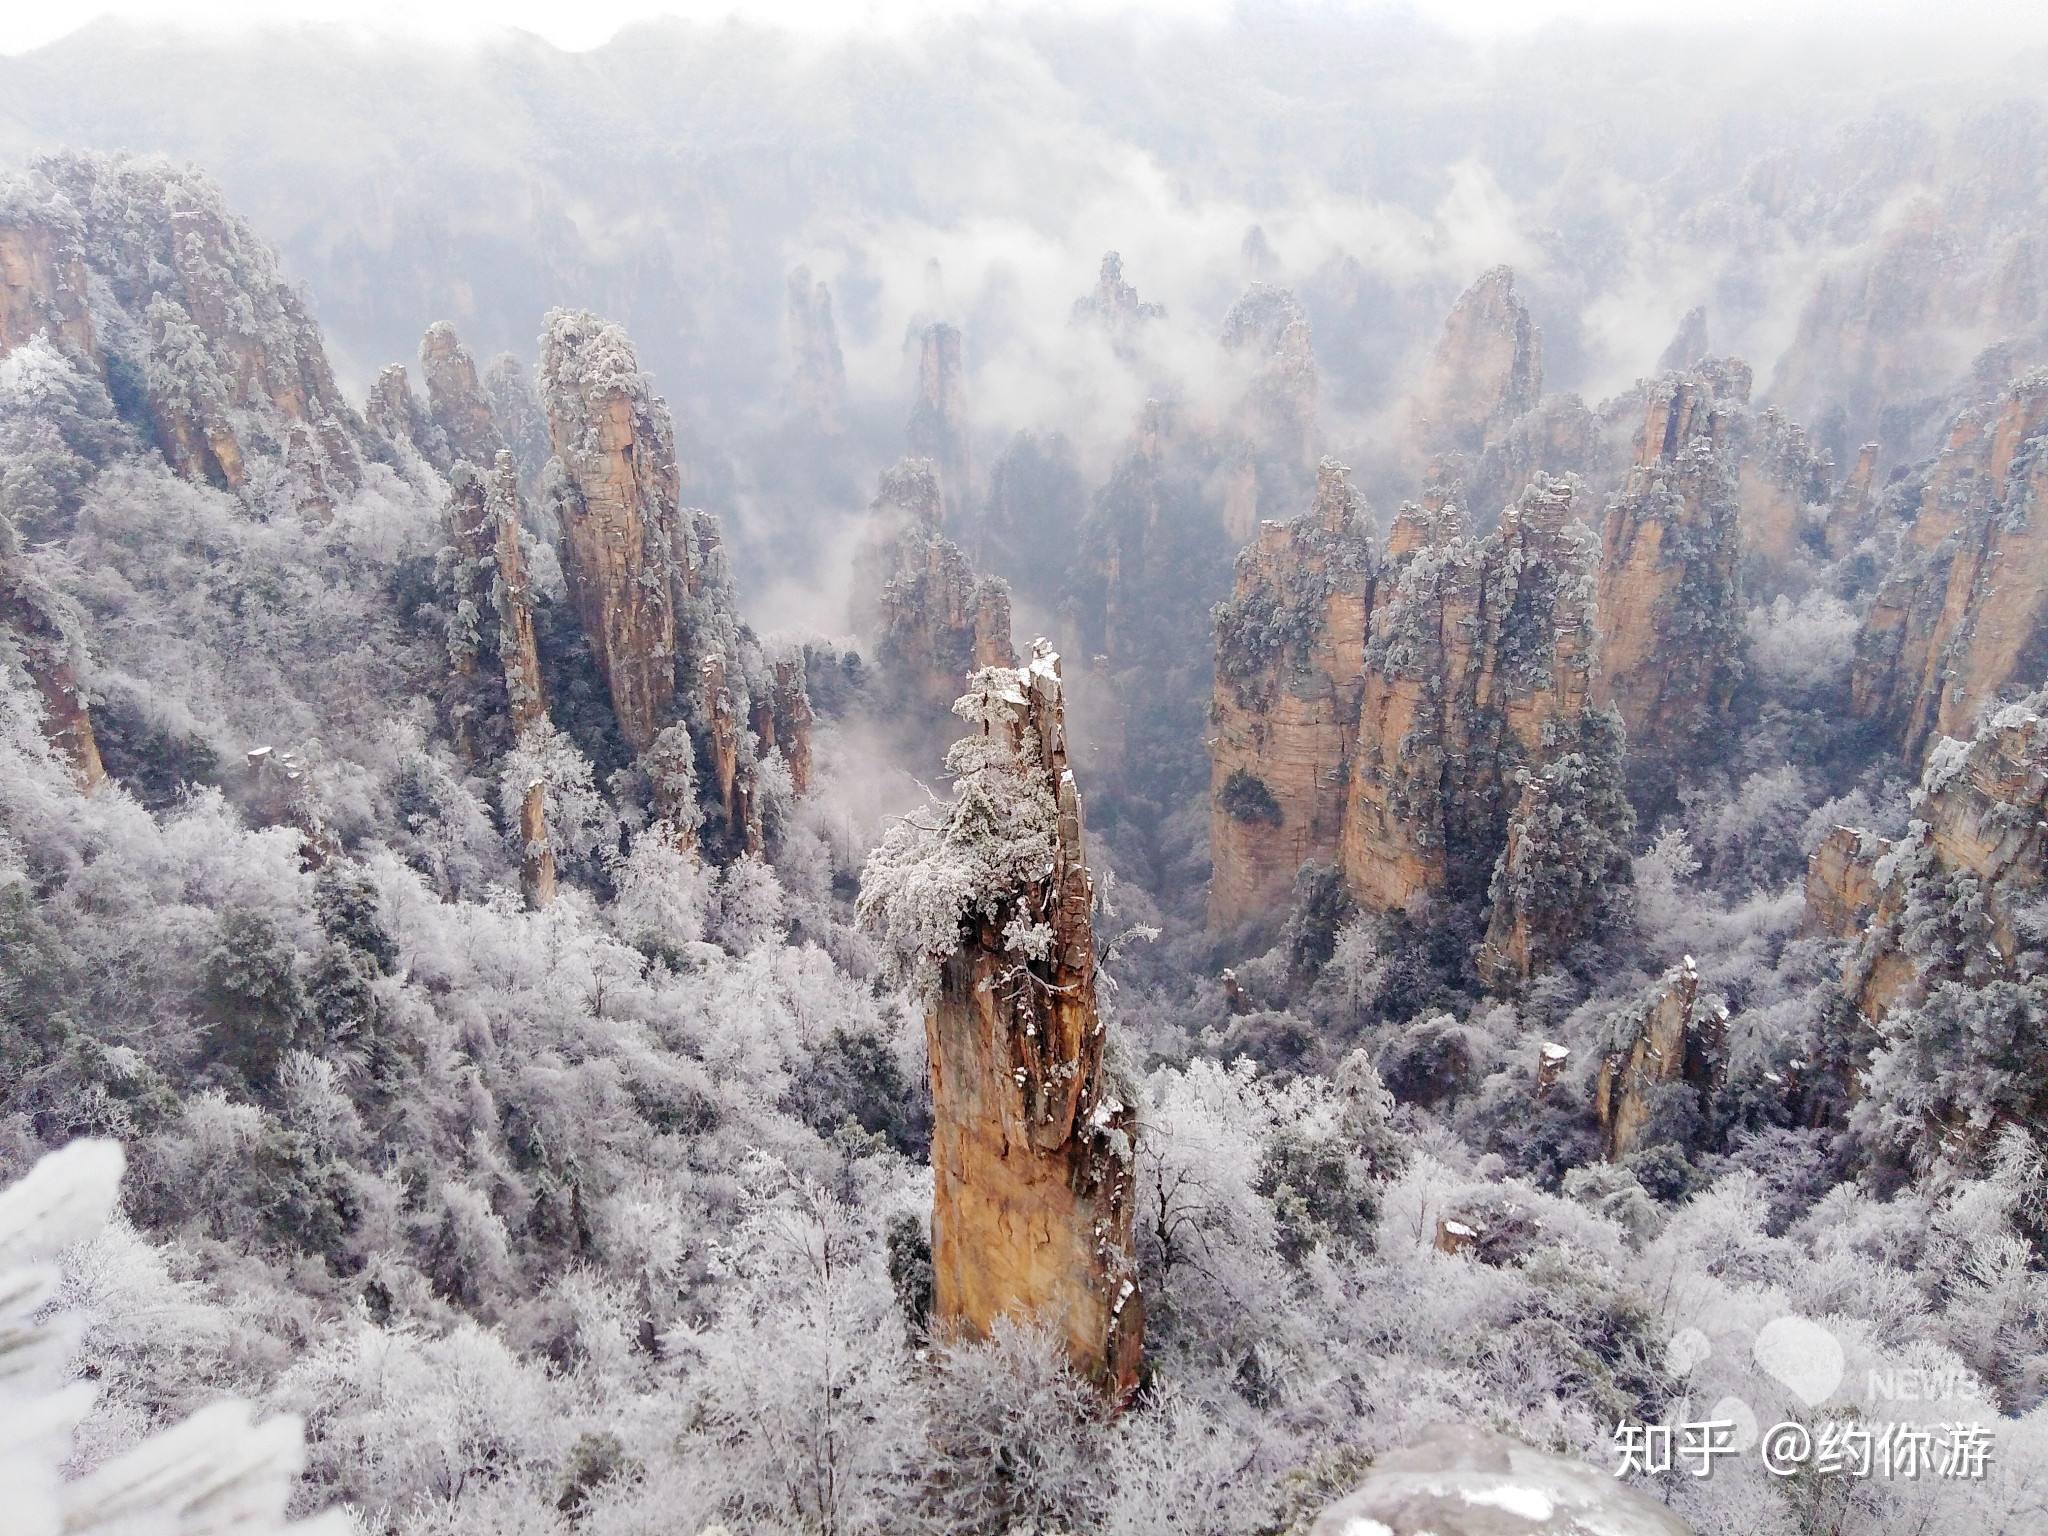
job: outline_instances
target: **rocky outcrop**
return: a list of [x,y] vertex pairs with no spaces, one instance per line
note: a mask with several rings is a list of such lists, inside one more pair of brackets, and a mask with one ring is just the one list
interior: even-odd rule
[[541,337],[540,381],[554,457],[543,476],[544,493],[562,529],[563,565],[578,618],[611,698],[620,736],[637,754],[646,754],[670,724],[687,725],[707,855],[723,857],[760,847],[763,821],[754,770],[766,744],[755,735],[755,693],[771,690],[768,666],[755,636],[739,621],[717,521],[710,513],[678,505],[680,475],[670,414],[639,368],[631,344],[620,329],[585,312],[551,311]]
[[1425,470],[1425,480],[1441,486],[1471,509],[1482,532],[1538,473],[1605,476],[1611,455],[1597,419],[1576,394],[1548,395],[1491,437],[1478,457],[1455,453],[1440,455]]
[[1406,910],[1438,891],[1482,892],[1502,849],[1517,769],[1544,761],[1547,731],[1586,709],[1592,681],[1593,537],[1573,519],[1571,484],[1539,478],[1485,540],[1451,535],[1454,519],[1437,514],[1444,541],[1415,547],[1382,583],[1383,594],[1373,611],[1342,847],[1345,881],[1362,907],[1372,911]]
[[1258,462],[1265,505],[1289,505],[1281,497],[1295,497],[1305,492],[1309,468],[1314,462],[1319,381],[1307,314],[1290,289],[1254,282],[1225,315],[1220,338],[1223,347],[1249,371],[1243,397],[1232,424],[1250,444]]
[[535,779],[526,786],[521,799],[519,815],[519,837],[522,898],[529,910],[540,910],[552,903],[556,892],[557,872],[546,820],[544,780]]
[[1807,540],[1812,510],[1824,507],[1830,498],[1833,464],[1811,444],[1806,433],[1775,408],[1765,408],[1744,431],[1736,482],[1737,524],[1743,557],[1754,567],[1784,568]]
[[[1028,666],[985,673],[961,709],[980,733],[957,746],[952,759],[961,783],[937,857],[950,860],[963,840],[1021,838],[1029,848],[1020,859],[991,858],[990,882],[962,894],[962,917],[945,941],[926,1018],[933,1121],[933,1319],[938,1328],[983,1336],[1003,1317],[1036,1318],[1063,1338],[1073,1367],[1119,1403],[1136,1388],[1144,1315],[1132,1249],[1134,1114],[1104,1065],[1107,1034],[1097,995],[1092,880],[1086,863],[1081,801],[1069,761],[1058,659],[1042,642]],[[862,901],[891,900],[872,862]],[[901,857],[886,845],[878,861]]]
[[809,267],[799,266],[790,272],[787,282],[786,321],[791,370],[786,407],[791,417],[817,433],[833,437],[842,431],[846,394],[845,368],[828,287],[821,281],[814,282]]
[[665,407],[652,392],[623,331],[587,313],[557,310],[549,315],[541,340],[541,378],[555,462],[544,477],[544,492],[560,522],[564,571],[579,620],[611,698],[621,737],[637,752],[645,752],[676,706],[675,590],[688,576],[676,559],[684,540],[673,430]]
[[1684,316],[1658,363],[1659,373],[1689,370],[1711,354],[1705,305],[1692,307]]
[[453,469],[448,510],[450,542],[447,581],[454,602],[448,623],[450,659],[459,686],[449,714],[457,742],[474,761],[493,756],[546,717],[545,694],[538,654],[526,552],[520,523],[517,472],[509,452],[500,450],[487,480],[464,459]]
[[1877,906],[1879,891],[1874,873],[1876,862],[1891,850],[1891,841],[1856,828],[1838,825],[1832,828],[1810,853],[1804,887],[1806,933],[1825,933],[1838,938],[1857,938]]
[[228,209],[217,188],[197,174],[154,160],[65,154],[37,161],[0,204],[0,355],[38,331],[47,331],[146,421],[166,460],[185,478],[239,491],[251,482],[253,455],[285,465],[293,499],[301,509],[322,513],[362,483],[364,426],[335,384],[318,332],[297,292],[284,282],[272,253]]
[[1163,305],[1142,300],[1134,286],[1125,279],[1121,255],[1111,250],[1103,256],[1095,289],[1075,302],[1073,312],[1074,323],[1098,326],[1103,331],[1117,354],[1128,357],[1134,353],[1148,322],[1166,315]]
[[1632,759],[1669,762],[1692,748],[1725,711],[1740,675],[1739,521],[1729,443],[1732,408],[1715,377],[1699,372],[1668,376],[1651,388],[1634,465],[1606,510],[1596,597],[1601,644],[1595,700],[1615,705],[1626,724]]
[[1349,767],[1364,680],[1366,629],[1378,572],[1371,519],[1340,464],[1323,461],[1313,507],[1289,524],[1266,523],[1238,560],[1233,595],[1216,610],[1216,688],[1211,710],[1211,883],[1207,915],[1212,929],[1282,912],[1303,862],[1334,864],[1339,856]]
[[436,322],[424,333],[419,352],[429,415],[445,444],[451,462],[467,462],[480,471],[491,470],[508,446],[479,380],[473,358],[448,322]]
[[446,442],[436,428],[413,390],[405,367],[394,363],[381,370],[368,396],[364,414],[370,430],[383,438],[398,455],[401,468],[417,483],[425,483],[425,469],[444,476],[451,466]]
[[42,333],[75,358],[97,361],[99,350],[88,302],[88,273],[82,251],[82,228],[55,218],[43,220],[30,217],[26,210],[0,210],[0,356]]
[[1508,821],[1506,841],[1488,889],[1488,925],[1474,964],[1481,979],[1498,991],[1514,991],[1563,959],[1581,938],[1619,925],[1633,886],[1632,846],[1635,819],[1623,787],[1623,726],[1612,710],[1592,709],[1551,721],[1544,732],[1541,767],[1519,770],[1520,792]]
[[859,562],[860,586],[870,595],[856,626],[873,638],[877,656],[890,675],[892,686],[905,698],[933,714],[945,712],[967,674],[984,666],[1013,663],[1009,590],[1001,580],[978,578],[963,552],[939,530],[944,516],[940,470],[928,459],[906,459],[882,475],[870,513],[870,527]]
[[911,455],[931,460],[939,479],[945,521],[958,528],[972,492],[972,463],[961,331],[946,322],[933,322],[922,330],[915,395],[906,433]]
[[1415,440],[1427,450],[1455,449],[1477,454],[1511,422],[1534,407],[1542,392],[1541,334],[1514,290],[1513,270],[1500,265],[1484,273],[1453,305],[1411,408]]
[[1878,494],[1876,479],[1881,449],[1878,443],[1865,443],[1858,450],[1850,470],[1830,496],[1822,532],[1823,546],[1828,559],[1839,560],[1850,554],[1870,531],[1871,516]]
[[2048,674],[2048,514],[2048,456],[2041,447],[2048,428],[2048,370],[2013,382],[1998,402],[1964,412],[1953,424],[1943,451],[1918,479],[1917,508],[1893,568],[1879,590],[1860,633],[1852,679],[1852,704],[1859,715],[1880,721],[1907,756],[1917,758],[1939,736],[1967,736],[1980,709]]
[[1718,998],[1701,995],[1698,970],[1690,956],[1652,986],[1631,1008],[1616,1016],[1614,1049],[1603,1060],[1596,1083],[1595,1110],[1602,1134],[1603,1155],[1611,1162],[1624,1160],[1637,1146],[1654,1109],[1654,1090],[1665,1084],[1685,1082],[1704,1092],[1713,1092],[1722,1071],[1728,1011]]
[[552,453],[545,416],[534,393],[528,370],[512,353],[502,353],[488,365],[482,383],[495,422],[513,456],[519,474],[522,493],[530,499],[537,495],[540,476]]
[[42,700],[42,729],[45,737],[69,765],[81,789],[90,792],[99,786],[105,774],[81,676],[81,650],[71,626],[61,620],[58,600],[25,570],[15,530],[0,513],[0,665],[12,658],[21,668]]
[[1853,940],[1843,972],[1843,994],[1872,1023],[1897,1006],[1917,1001],[1935,983],[1954,979],[1974,984],[2019,974],[2039,952],[2035,913],[2048,877],[2048,696],[2039,693],[1993,712],[1974,741],[1942,738],[1930,753],[1909,833],[1895,843],[1850,829],[1838,829],[1819,845],[1808,863],[1808,925]]
[[756,737],[763,747],[780,751],[789,769],[794,792],[800,795],[808,792],[813,764],[813,711],[810,703],[802,653],[774,660],[769,698],[756,706],[754,725]]

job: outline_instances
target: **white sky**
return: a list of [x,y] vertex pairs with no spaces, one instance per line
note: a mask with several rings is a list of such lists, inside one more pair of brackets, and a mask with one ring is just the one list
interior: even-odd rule
[[[48,43],[94,18],[110,14],[195,27],[228,29],[298,20],[356,23],[372,30],[458,40],[509,25],[536,33],[567,49],[599,46],[626,22],[666,15],[712,20],[734,15],[811,31],[898,30],[926,17],[1017,6],[1012,0],[872,0],[521,0],[181,0],[116,0],[72,5],[0,0],[0,53],[19,53]],[[1950,0],[1932,7],[1919,0],[1713,0],[1705,7],[1674,6],[1670,0],[1405,0],[1405,7],[1464,30],[1519,31],[1558,19],[1629,23],[1712,22],[1723,26],[1779,29],[1802,22],[1855,27],[1878,22],[1918,20],[1952,34],[1958,26],[1980,24],[2048,34],[2048,0]],[[1100,13],[1152,8],[1187,16],[1220,16],[1233,8],[1229,0],[1035,0],[1043,8]],[[1361,10],[1385,8],[1371,0],[1359,0]]]

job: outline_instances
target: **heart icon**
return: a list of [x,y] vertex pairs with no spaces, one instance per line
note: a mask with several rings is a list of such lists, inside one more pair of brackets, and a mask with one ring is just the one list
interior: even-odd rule
[[1827,1328],[1806,1318],[1792,1314],[1769,1323],[1758,1333],[1753,1346],[1753,1357],[1758,1365],[1810,1407],[1817,1407],[1833,1393],[1843,1379],[1845,1364],[1841,1344]]

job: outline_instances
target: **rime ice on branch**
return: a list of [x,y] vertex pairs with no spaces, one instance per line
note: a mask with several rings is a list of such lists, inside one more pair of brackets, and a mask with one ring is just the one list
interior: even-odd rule
[[1080,800],[1067,759],[1058,657],[1040,640],[1028,666],[979,670],[954,708],[975,730],[948,752],[955,796],[932,817],[899,824],[867,863],[860,902],[862,918],[881,935],[896,970],[925,993],[933,1107],[935,1319],[978,1336],[1005,1314],[1032,1317],[1062,1334],[1074,1367],[1115,1399],[1133,1390],[1142,1346],[1143,1314],[1132,1253],[1132,1113],[1104,1065],[1105,1027],[1096,998],[1092,881],[1084,857]]

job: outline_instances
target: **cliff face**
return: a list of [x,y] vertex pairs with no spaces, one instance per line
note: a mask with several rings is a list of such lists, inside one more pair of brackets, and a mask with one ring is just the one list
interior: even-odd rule
[[0,664],[11,650],[42,700],[44,736],[69,764],[80,787],[89,793],[106,777],[80,676],[78,646],[59,618],[57,602],[24,570],[14,528],[0,513]]
[[1939,980],[1981,981],[2017,974],[2030,950],[2028,909],[2036,904],[2048,879],[2048,719],[2041,714],[2048,697],[2038,693],[1994,712],[1973,742],[1943,738],[1930,754],[1910,832],[1896,844],[1849,829],[1838,829],[1818,847],[1808,863],[1808,925],[1855,941],[1844,968],[1843,993],[1873,1023],[1896,1005],[1916,1001]]
[[1306,491],[1315,451],[1319,381],[1307,316],[1292,290],[1255,282],[1225,315],[1220,338],[1224,348],[1240,360],[1248,375],[1244,395],[1232,424],[1248,444],[1257,470],[1261,506],[1295,506]]
[[395,364],[382,368],[368,396],[364,414],[369,428],[386,441],[397,454],[402,470],[417,483],[423,483],[426,469],[445,476],[452,467],[444,437],[439,433],[413,390],[405,366]]
[[1978,711],[2012,689],[2036,683],[2048,670],[2048,519],[2040,510],[2048,493],[2048,456],[2040,448],[2048,423],[2048,371],[2019,379],[1992,405],[1965,412],[1952,425],[1946,446],[1919,481],[1916,515],[1859,634],[1851,697],[1857,714],[1881,721],[1909,756],[1917,758],[1938,735],[1967,736]]
[[[1404,910],[1434,891],[1482,889],[1503,846],[1515,770],[1544,759],[1547,727],[1585,709],[1592,680],[1592,539],[1573,519],[1570,483],[1539,479],[1485,540],[1453,536],[1417,548],[1382,581],[1383,595],[1373,612],[1342,848],[1346,882],[1362,906],[1375,911]],[[1434,526],[1449,534],[1441,513]]]
[[709,512],[681,507],[674,430],[666,405],[653,393],[622,330],[583,311],[550,313],[541,338],[541,392],[555,455],[542,480],[563,532],[563,564],[578,618],[609,692],[621,736],[636,753],[646,754],[667,725],[681,721],[688,729],[703,809],[707,852],[730,855],[761,845],[761,811],[754,771],[762,752],[776,745],[756,734],[753,722],[774,717],[755,708],[756,693],[771,693],[770,670],[756,638],[739,620],[717,521]]
[[556,461],[545,477],[546,492],[562,529],[563,565],[580,623],[611,697],[621,735],[636,752],[644,752],[673,710],[676,690],[675,555],[679,537],[679,478],[669,414],[653,395],[623,332],[585,312],[552,311],[542,338],[541,370],[550,435]]
[[837,435],[843,428],[846,388],[844,361],[837,333],[830,292],[823,281],[813,281],[809,268],[800,266],[790,272],[787,283],[786,321],[791,370],[787,404],[790,415],[821,435]]
[[421,342],[420,357],[429,413],[445,444],[452,461],[469,463],[480,471],[491,470],[508,444],[497,423],[470,354],[450,324],[438,321],[427,330]]
[[978,579],[962,550],[940,532],[944,493],[940,472],[930,460],[906,459],[882,475],[870,513],[871,527],[859,561],[860,585],[870,597],[865,613],[856,615],[858,627],[873,637],[877,655],[904,696],[936,715],[947,711],[967,674],[984,666],[1008,666],[1014,660],[1008,587],[998,579]]
[[500,752],[528,728],[546,719],[544,688],[538,655],[525,549],[520,526],[517,472],[509,452],[501,450],[487,480],[464,460],[453,472],[448,514],[452,568],[447,582],[455,600],[449,623],[450,659],[459,686],[450,719],[459,747],[478,761]]
[[972,491],[972,470],[962,338],[958,329],[941,321],[926,326],[921,337],[916,389],[906,437],[912,455],[931,460],[939,477],[945,520],[957,528]]
[[953,951],[944,957],[927,1020],[932,1106],[934,1320],[981,1336],[1007,1314],[1038,1318],[1061,1333],[1074,1367],[1118,1401],[1135,1389],[1145,1315],[1132,1253],[1134,1118],[1104,1071],[1105,1030],[1096,995],[1092,881],[1086,864],[1080,797],[1068,763],[1058,659],[1042,646],[1030,665],[1001,675],[998,717],[981,722],[1050,821],[1052,858],[1031,875],[985,897]]
[[1520,791],[1508,820],[1506,841],[1488,889],[1488,924],[1475,964],[1480,977],[1498,991],[1514,991],[1565,957],[1581,936],[1615,925],[1633,888],[1631,837],[1636,823],[1623,788],[1624,729],[1614,712],[1595,708],[1548,722],[1542,740],[1542,766],[1519,770]]
[[1736,482],[1737,524],[1743,555],[1752,563],[1776,568],[1787,564],[1805,541],[1809,524],[1808,508],[1822,508],[1830,499],[1833,465],[1811,444],[1806,433],[1774,408],[1766,408],[1750,425],[1744,437]]
[[1454,304],[1411,409],[1416,441],[1429,450],[1454,449],[1477,453],[1508,424],[1535,406],[1543,390],[1540,333],[1514,290],[1513,270],[1503,265],[1485,272]]
[[39,334],[48,334],[57,345],[75,357],[97,360],[98,347],[87,299],[88,274],[80,247],[82,233],[57,222],[37,222],[18,212],[0,212],[0,356]]
[[1654,985],[1635,1007],[1617,1020],[1617,1048],[1603,1060],[1596,1083],[1595,1111],[1602,1130],[1604,1156],[1610,1161],[1622,1161],[1637,1147],[1654,1108],[1653,1093],[1658,1086],[1682,1081],[1709,1093],[1718,1085],[1728,1011],[1717,999],[1700,997],[1700,976],[1690,957]]
[[1711,376],[1696,373],[1668,376],[1653,387],[1637,448],[1637,460],[1605,514],[1596,601],[1601,644],[1595,701],[1615,705],[1627,726],[1631,754],[1668,758],[1691,749],[1726,708],[1739,675],[1741,635],[1738,577],[1739,523],[1728,444],[1730,422]]
[[1316,499],[1309,511],[1288,524],[1266,523],[1238,560],[1233,596],[1217,610],[1216,688],[1211,710],[1211,845],[1213,872],[1207,914],[1214,929],[1283,910],[1303,862],[1336,863],[1339,854],[1350,756],[1364,681],[1366,627],[1378,574],[1371,521],[1341,466],[1326,459],[1319,470]]
[[216,187],[196,174],[153,162],[69,154],[37,161],[0,214],[0,355],[42,330],[100,377],[123,408],[141,418],[178,474],[238,491],[250,482],[252,454],[277,458],[289,468],[292,497],[301,508],[321,513],[361,484],[363,424],[335,385],[316,327],[269,252],[227,208]]

